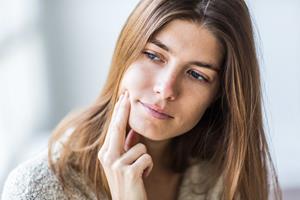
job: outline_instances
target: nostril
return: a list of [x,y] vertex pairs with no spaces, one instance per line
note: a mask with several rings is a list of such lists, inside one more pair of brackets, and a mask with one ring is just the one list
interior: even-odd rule
[[159,95],[161,99],[165,99],[171,101],[176,99],[176,96],[178,96],[178,89],[174,83],[160,83],[162,84],[158,84],[153,87],[153,90],[155,94]]

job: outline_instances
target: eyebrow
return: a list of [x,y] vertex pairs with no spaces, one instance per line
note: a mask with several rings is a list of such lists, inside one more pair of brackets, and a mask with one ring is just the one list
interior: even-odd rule
[[[190,62],[189,63],[189,64],[194,65],[201,67],[202,67],[214,70],[215,71],[219,72],[221,70],[218,67],[214,66],[211,64],[205,62],[199,61],[192,61]],[[152,43],[157,46],[172,54],[172,50],[162,42],[156,38],[154,38],[150,40],[150,43]]]

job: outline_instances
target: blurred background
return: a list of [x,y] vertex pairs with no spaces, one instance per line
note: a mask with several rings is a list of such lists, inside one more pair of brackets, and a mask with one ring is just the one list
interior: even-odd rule
[[[117,37],[127,17],[139,0],[114,0],[110,1],[92,0],[0,0],[0,194],[3,187],[4,181],[10,171],[20,163],[47,147],[47,141],[52,130],[63,117],[73,109],[88,105],[96,98],[105,80]],[[253,18],[256,34],[256,38],[262,73],[267,132],[272,155],[284,193],[284,199],[291,200],[300,199],[300,127],[300,60],[300,0],[247,0]]]

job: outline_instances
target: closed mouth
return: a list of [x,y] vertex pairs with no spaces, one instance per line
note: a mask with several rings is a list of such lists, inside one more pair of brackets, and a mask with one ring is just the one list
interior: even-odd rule
[[140,102],[152,115],[153,116],[160,119],[168,119],[175,118],[163,112],[161,112],[155,109],[150,105],[147,104],[140,101]]

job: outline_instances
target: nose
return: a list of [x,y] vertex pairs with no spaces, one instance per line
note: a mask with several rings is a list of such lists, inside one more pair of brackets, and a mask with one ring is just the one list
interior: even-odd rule
[[179,77],[176,74],[176,72],[169,70],[169,72],[166,72],[163,70],[157,80],[153,87],[153,90],[161,99],[166,100],[173,101],[178,97],[179,93],[179,83],[178,85],[179,79],[178,81]]

